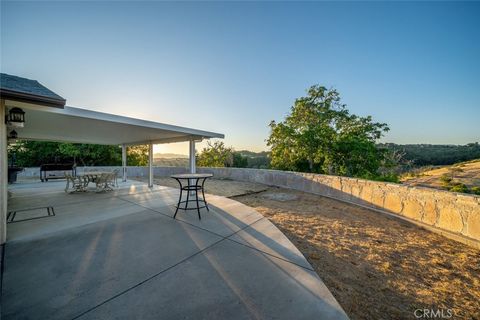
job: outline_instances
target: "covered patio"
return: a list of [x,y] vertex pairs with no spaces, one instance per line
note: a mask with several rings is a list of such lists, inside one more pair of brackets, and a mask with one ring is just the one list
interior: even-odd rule
[[157,186],[151,188],[140,182],[123,182],[113,193],[83,193],[65,194],[63,181],[54,181],[47,184],[39,182],[14,184],[10,187],[11,195],[8,211],[54,206],[55,216],[48,216],[41,210],[19,212],[16,222],[8,224],[8,238],[5,246],[2,297],[2,318],[7,319],[287,319],[347,319],[345,313],[302,255],[284,235],[268,220],[251,208],[228,198],[208,195],[211,211],[202,210],[203,219],[199,220],[194,212],[181,212],[173,220],[174,206],[179,192],[175,189]]
[[[5,115],[5,121],[0,121],[0,174],[1,178],[0,187],[0,244],[5,242],[6,237],[7,193],[7,141],[13,137],[17,139],[109,145],[122,146],[122,181],[127,182],[127,146],[136,145],[149,145],[149,178],[148,186],[153,188],[153,144],[159,144],[189,141],[189,172],[194,174],[196,170],[195,155],[195,143],[205,139],[218,138],[224,138],[224,134],[178,126],[95,111],[81,108],[66,106],[66,100],[37,81],[1,73],[0,78],[0,114]],[[12,114],[15,110],[21,114]]]

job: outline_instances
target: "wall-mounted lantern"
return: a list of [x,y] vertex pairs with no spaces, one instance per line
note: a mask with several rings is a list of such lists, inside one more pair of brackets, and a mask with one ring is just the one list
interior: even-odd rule
[[5,121],[8,126],[17,127],[24,127],[25,119],[25,112],[21,109],[17,107],[13,107],[15,108],[10,109],[8,113],[9,114],[5,116]]
[[9,133],[8,138],[8,139],[12,139],[13,140],[17,139],[18,135],[18,133],[14,130],[13,130]]

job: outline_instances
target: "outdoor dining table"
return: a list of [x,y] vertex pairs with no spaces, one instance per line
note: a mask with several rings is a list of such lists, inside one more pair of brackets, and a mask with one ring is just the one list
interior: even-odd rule
[[[173,218],[175,219],[179,209],[186,210],[197,210],[199,219],[201,220],[200,209],[205,208],[209,211],[208,203],[205,198],[204,187],[205,181],[209,178],[213,177],[213,174],[204,174],[191,173],[187,174],[180,174],[172,175],[171,178],[175,179],[179,183],[180,187],[180,193],[178,202],[175,213]],[[182,201],[182,197],[183,191],[187,191],[187,199]],[[196,204],[194,207],[188,207],[189,202]],[[198,192],[202,192],[202,199],[199,199]],[[192,191],[194,194],[194,198],[190,199],[190,194]],[[200,202],[204,204],[201,207]],[[184,204],[184,206],[180,205]]]
[[97,178],[101,176],[103,174],[109,174],[112,172],[105,172],[99,171],[97,172],[87,172],[83,174],[77,175],[78,176],[82,176],[87,178],[89,182],[95,182]]
[[73,176],[66,174],[67,183],[65,188],[65,192],[69,192],[69,187],[71,183],[72,185],[73,192],[82,192],[86,191],[89,183],[96,183],[97,192],[102,191],[111,191],[113,186],[118,186],[116,178],[117,172],[115,171],[111,172],[99,171],[94,172],[87,172]]

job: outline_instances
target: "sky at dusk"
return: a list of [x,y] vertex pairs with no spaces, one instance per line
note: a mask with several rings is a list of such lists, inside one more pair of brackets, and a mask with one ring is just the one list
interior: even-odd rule
[[[178,3],[148,2],[11,2],[1,1],[1,72],[37,80],[68,100],[67,105],[224,133],[226,144],[236,149],[265,150],[270,120],[282,120],[297,97],[303,96],[310,85],[319,84],[337,89],[351,112],[360,115],[372,115],[375,120],[388,123],[391,130],[381,141],[401,143],[463,144],[480,140],[480,3],[440,2],[317,2]],[[157,147],[157,151],[187,153],[187,147],[183,144]]]

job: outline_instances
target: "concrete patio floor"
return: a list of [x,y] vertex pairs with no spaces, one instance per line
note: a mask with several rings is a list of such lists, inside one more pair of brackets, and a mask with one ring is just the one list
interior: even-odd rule
[[268,220],[251,208],[228,198],[209,195],[210,212],[202,209],[202,220],[198,219],[196,211],[179,211],[176,221],[172,218],[179,191],[158,185],[151,189],[141,182],[122,183],[114,192],[66,194],[63,189],[65,182],[56,181],[45,183],[19,183],[10,187],[9,211],[52,206],[56,216],[46,216],[46,208],[18,212],[14,222],[8,224],[7,242],[4,251],[1,300],[1,319],[348,319],[343,310],[303,256],[285,236]]

